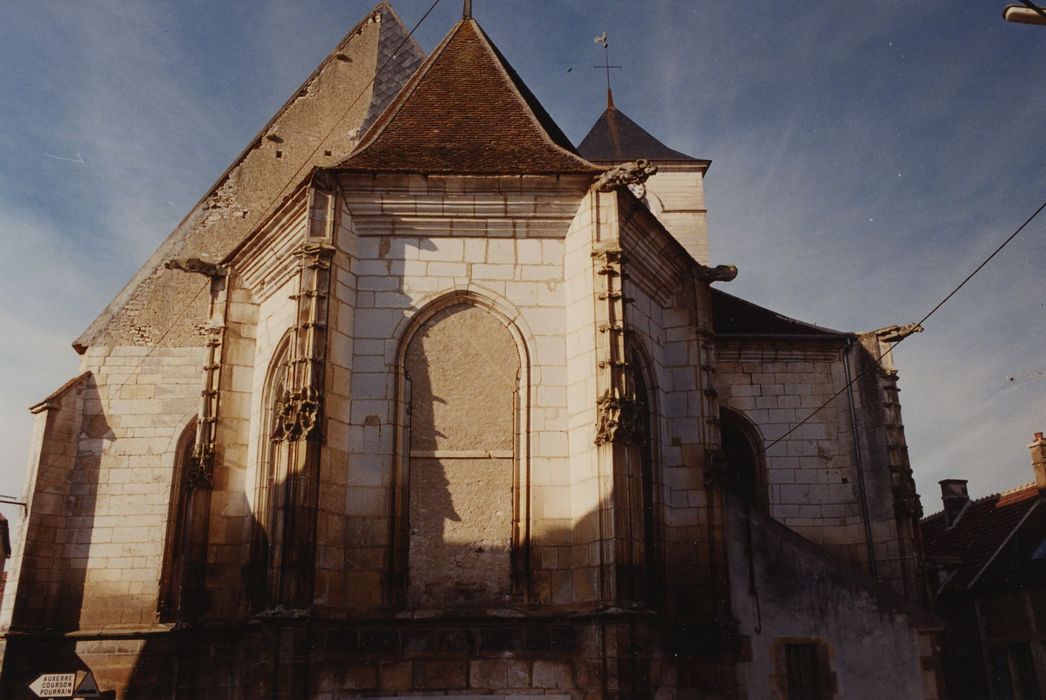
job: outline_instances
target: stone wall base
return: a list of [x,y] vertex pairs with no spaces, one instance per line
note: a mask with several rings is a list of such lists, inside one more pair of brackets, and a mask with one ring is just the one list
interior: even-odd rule
[[479,696],[505,698],[540,696],[576,700],[735,698],[736,637],[714,627],[668,627],[660,621],[645,616],[571,617],[549,618],[390,620],[363,623],[297,618],[270,618],[236,626],[190,628],[136,636],[81,636],[9,635],[0,686],[0,696],[14,700],[34,697],[27,687],[39,674],[91,669],[105,698],[120,700],[127,698],[213,700],[337,700],[361,697],[443,697]]

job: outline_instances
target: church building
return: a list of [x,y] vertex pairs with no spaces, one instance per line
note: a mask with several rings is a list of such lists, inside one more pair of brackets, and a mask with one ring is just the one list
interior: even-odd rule
[[728,293],[736,268],[710,261],[702,183],[711,163],[669,148],[609,102],[580,146],[571,143],[468,11],[429,56],[415,43],[389,4],[382,2],[348,33],[74,345],[82,372],[36,405],[21,536],[14,546],[0,614],[0,697],[33,698],[29,685],[43,673],[90,672],[103,698],[326,699],[365,697],[746,698],[936,698],[936,620],[924,608],[919,506],[908,458],[889,343],[910,328],[844,333],[793,320]]

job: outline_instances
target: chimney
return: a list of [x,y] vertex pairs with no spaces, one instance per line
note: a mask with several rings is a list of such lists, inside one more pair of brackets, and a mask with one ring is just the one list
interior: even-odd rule
[[941,493],[946,526],[950,526],[954,524],[969,501],[967,486],[968,481],[961,479],[946,479],[940,481]]
[[1046,495],[1046,439],[1044,439],[1042,432],[1035,432],[1033,443],[1028,446],[1031,453],[1031,460],[1036,484],[1041,495]]

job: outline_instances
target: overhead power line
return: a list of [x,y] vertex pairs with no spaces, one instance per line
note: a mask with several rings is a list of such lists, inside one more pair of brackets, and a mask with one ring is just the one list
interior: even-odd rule
[[[759,454],[764,454],[808,422],[869,372],[881,366],[882,359],[910,335],[906,335],[890,343],[886,349],[878,353],[873,363],[854,375],[847,384],[833,394],[809,414],[783,434],[772,441],[761,450]],[[976,275],[1028,226],[1046,207],[1045,200],[1029,217],[971,272],[920,319],[913,326],[920,327],[949,301]]]
[[[410,30],[407,35],[390,55],[375,71],[372,77],[335,121],[332,127],[305,159],[303,163],[291,177],[290,182],[292,187],[305,167],[311,160],[349,112],[373,84],[377,78],[389,63],[396,58],[400,50],[410,40],[421,25],[442,0],[434,0],[426,11]],[[211,281],[208,279],[174,317],[168,326],[151,346],[142,359],[143,363],[147,359],[179,322],[194,306],[196,301],[204,291],[210,287]],[[288,187],[284,187],[262,210],[257,222],[262,221],[273,205],[279,200]],[[119,385],[118,389],[123,387],[129,380],[133,373]]]

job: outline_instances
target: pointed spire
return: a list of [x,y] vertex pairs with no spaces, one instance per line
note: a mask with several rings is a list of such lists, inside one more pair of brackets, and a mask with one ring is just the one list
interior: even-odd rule
[[462,19],[472,19],[472,0],[464,0]]
[[678,162],[709,163],[670,148],[657,139],[614,106],[612,96],[608,90],[608,107],[593,126],[578,147],[578,152],[590,161],[599,163],[612,162],[624,162],[642,158],[660,163],[669,162]]
[[610,69],[618,69],[622,67],[618,65],[611,65],[609,62],[609,45],[607,32],[605,30],[601,35],[597,35],[594,40],[597,45],[601,45],[604,49],[604,65],[594,67],[604,69],[606,73],[607,93],[607,109],[614,109],[614,104],[612,92]]
[[598,168],[581,157],[567,138],[474,20],[464,19],[457,24],[383,114],[378,118],[356,151],[338,166],[350,170],[378,172],[521,174],[598,172]]

